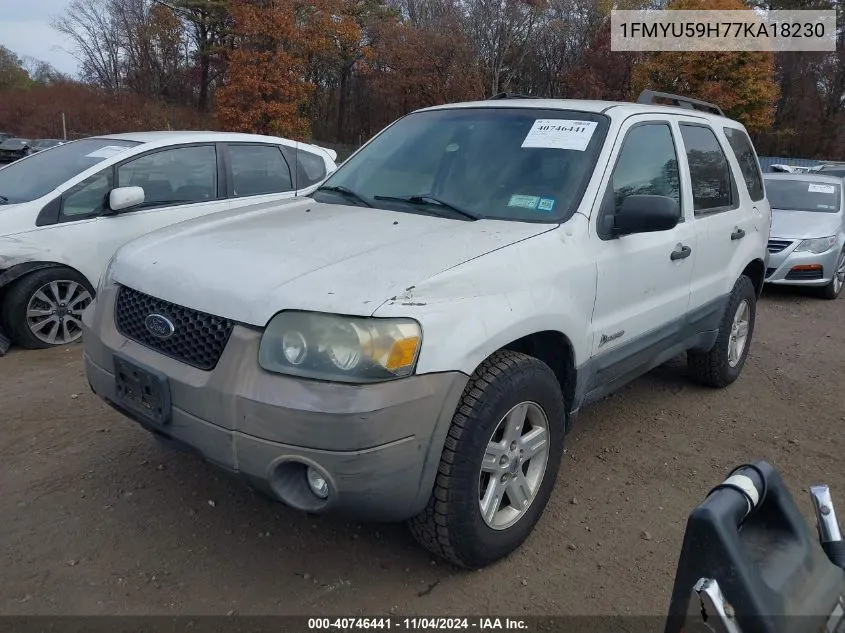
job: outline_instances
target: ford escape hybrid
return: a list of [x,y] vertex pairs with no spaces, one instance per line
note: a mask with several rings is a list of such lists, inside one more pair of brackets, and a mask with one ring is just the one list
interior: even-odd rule
[[669,95],[676,105],[654,105],[658,95],[647,92],[635,103],[501,98],[418,110],[392,123],[352,156],[311,194],[168,227],[128,243],[112,258],[93,304],[84,312],[84,362],[92,389],[118,410],[158,436],[175,440],[295,509],[375,521],[408,521],[417,539],[431,551],[463,567],[478,568],[500,559],[522,544],[547,506],[562,460],[565,436],[580,408],[685,351],[692,378],[718,389],[738,379],[753,337],[757,299],[763,285],[771,217],[755,152],[742,125],[725,117],[716,106]]

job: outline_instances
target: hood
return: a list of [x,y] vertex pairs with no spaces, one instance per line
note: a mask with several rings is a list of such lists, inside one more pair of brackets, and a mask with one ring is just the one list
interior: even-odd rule
[[283,309],[300,309],[369,316],[386,300],[445,270],[518,241],[546,232],[558,225],[483,220],[473,222],[376,209],[318,203],[309,199],[296,199],[286,203],[263,204],[179,224],[151,233],[119,249],[111,274],[114,281],[168,301],[252,325],[264,326],[275,313]]
[[839,234],[842,230],[842,213],[829,213],[819,212],[772,209],[772,225],[770,234],[772,238],[795,239],[801,239],[825,237]]

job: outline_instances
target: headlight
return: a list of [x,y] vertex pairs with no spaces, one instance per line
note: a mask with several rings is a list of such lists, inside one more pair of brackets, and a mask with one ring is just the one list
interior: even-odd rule
[[415,320],[352,317],[300,311],[284,311],[272,318],[262,337],[259,348],[259,364],[264,370],[285,374],[332,381],[355,383],[379,382],[405,377],[412,373],[417,361],[421,344],[421,328]]
[[116,258],[116,254],[114,254],[109,260],[106,267],[101,275],[96,291],[97,296],[100,295],[102,290],[109,279],[111,275],[114,263]]
[[835,236],[828,237],[802,240],[795,249],[795,252],[809,252],[817,254],[823,253],[830,249],[836,245],[837,237]]

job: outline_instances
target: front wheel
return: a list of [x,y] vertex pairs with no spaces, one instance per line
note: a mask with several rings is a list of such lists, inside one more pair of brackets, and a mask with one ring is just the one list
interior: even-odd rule
[[70,344],[79,341],[82,335],[81,314],[93,299],[94,292],[89,283],[81,274],[67,267],[52,267],[33,272],[16,281],[6,295],[2,311],[4,327],[15,343],[25,348],[40,349]]
[[751,344],[756,318],[756,290],[750,278],[743,275],[736,282],[730,296],[720,326],[715,344],[708,352],[687,351],[687,361],[690,374],[697,381],[708,386],[719,388],[725,387],[736,380],[744,367]]
[[843,250],[838,259],[832,280],[828,285],[822,288],[821,293],[822,297],[829,300],[837,299],[841,293],[842,289],[845,284],[845,250]]
[[432,494],[425,510],[409,522],[415,538],[430,551],[460,567],[475,569],[486,566],[508,555],[520,546],[532,531],[548,502],[556,479],[563,452],[566,412],[559,382],[550,367],[535,358],[512,351],[499,351],[486,360],[471,377],[448,432]]

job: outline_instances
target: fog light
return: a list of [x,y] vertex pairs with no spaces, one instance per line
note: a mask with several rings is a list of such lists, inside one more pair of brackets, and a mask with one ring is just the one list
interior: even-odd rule
[[324,477],[314,469],[308,466],[307,471],[307,477],[308,483],[313,493],[322,499],[327,499],[329,490],[328,484]]

